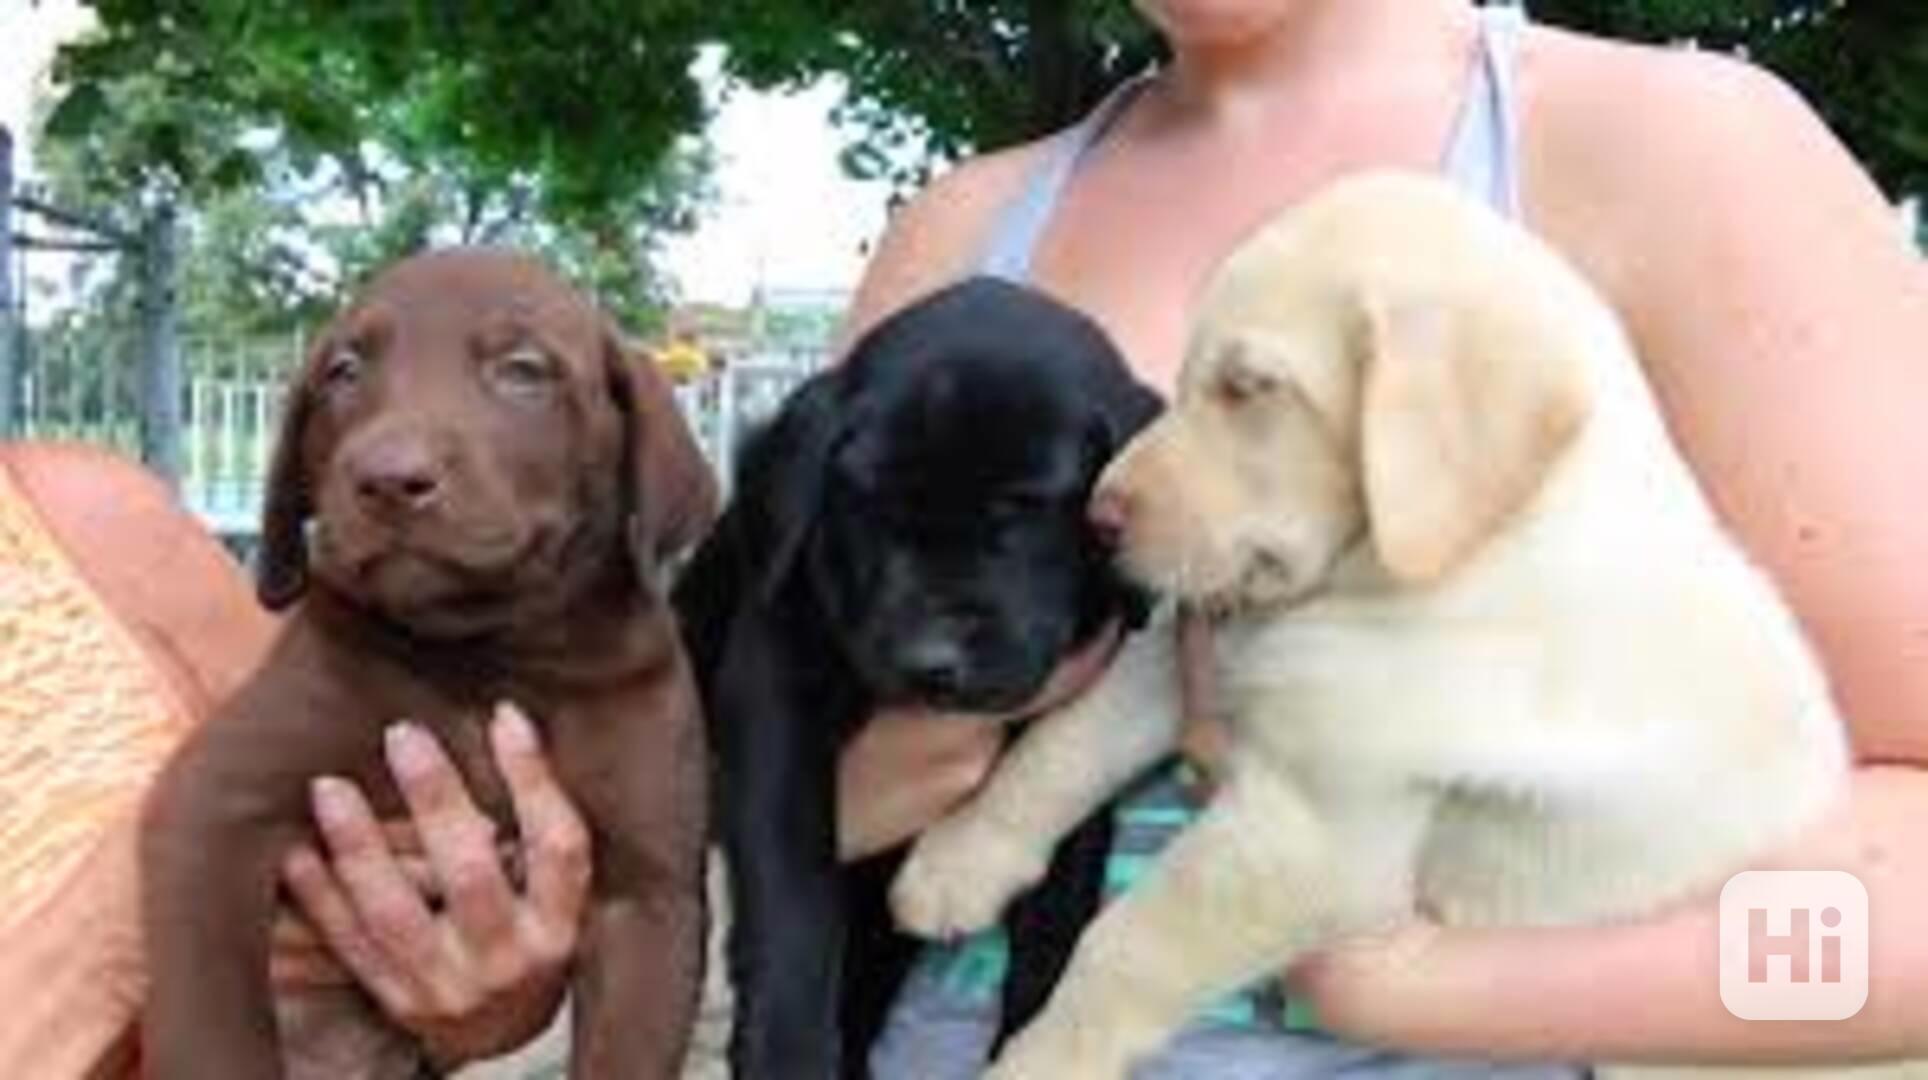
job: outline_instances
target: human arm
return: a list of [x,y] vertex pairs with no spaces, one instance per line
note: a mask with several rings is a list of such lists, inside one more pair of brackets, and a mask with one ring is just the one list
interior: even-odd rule
[[1602,48],[1558,58],[1548,43],[1533,106],[1542,116],[1527,174],[1550,178],[1529,195],[1534,223],[1579,260],[1624,313],[1675,437],[1724,521],[1781,588],[1823,658],[1860,761],[1848,803],[1762,867],[1851,870],[1868,886],[1873,924],[1870,1000],[1855,1019],[1832,1023],[1746,1023],[1729,1016],[1718,998],[1714,899],[1707,896],[1655,922],[1615,929],[1468,932],[1424,929],[1329,955],[1295,973],[1328,1028],[1352,1037],[1409,1048],[1513,1058],[1557,1056],[1602,1060],[1811,1061],[1928,1053],[1928,853],[1918,835],[1928,801],[1928,519],[1917,490],[1928,455],[1928,275],[1903,241],[1892,211],[1815,118],[1789,91],[1758,71],[1706,56]]
[[[881,852],[909,840],[979,788],[1002,746],[1003,735],[998,721],[979,717],[960,717],[918,708],[896,707],[877,712],[846,747],[839,761],[839,856],[848,862]],[[1120,638],[1115,627],[1102,632],[1061,663],[1037,694],[1013,715],[1031,716],[1054,708],[1090,687],[1112,658]]]
[[1447,930],[1429,925],[1330,951],[1294,970],[1292,987],[1309,995],[1322,1027],[1349,1039],[1419,1052],[1513,1060],[1581,1060],[1626,1062],[1791,1063],[1910,1057],[1928,1055],[1928,1001],[1922,984],[1928,969],[1928,860],[1921,855],[1920,823],[1928,818],[1928,784],[1919,768],[1870,766],[1856,773],[1848,802],[1789,847],[1753,864],[1759,869],[1842,869],[1853,873],[1869,889],[1871,918],[1870,989],[1865,1007],[1850,1020],[1764,1023],[1737,1019],[1720,1003],[1716,905],[1712,897],[1695,900],[1648,922],[1586,929]]

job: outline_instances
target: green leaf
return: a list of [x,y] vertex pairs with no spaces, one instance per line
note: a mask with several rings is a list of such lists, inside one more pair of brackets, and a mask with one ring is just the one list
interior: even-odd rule
[[42,132],[47,138],[62,139],[82,139],[96,127],[107,110],[107,99],[101,85],[90,82],[83,82],[71,88],[62,98],[47,117]]

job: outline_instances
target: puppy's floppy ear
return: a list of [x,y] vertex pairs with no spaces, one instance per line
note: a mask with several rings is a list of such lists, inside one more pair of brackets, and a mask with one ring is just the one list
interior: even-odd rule
[[819,514],[832,455],[848,426],[848,412],[841,387],[850,370],[842,367],[813,375],[789,394],[768,426],[756,435],[743,454],[739,485],[757,538],[754,547],[766,562],[752,571],[757,594],[768,600],[782,587],[798,561]]
[[307,523],[314,513],[313,480],[308,474],[304,451],[306,428],[313,410],[313,375],[329,340],[323,336],[288,387],[278,435],[267,476],[261,528],[261,543],[256,558],[256,588],[258,600],[270,611],[282,611],[294,603],[304,594],[308,581]]
[[1163,409],[1164,403],[1158,394],[1133,376],[1122,357],[1113,352],[1114,363],[1106,363],[1101,375],[1092,381],[1091,398],[1104,444],[1102,451],[1106,459],[1120,450],[1141,430],[1152,422]]
[[1428,299],[1389,301],[1363,297],[1367,335],[1361,429],[1362,481],[1373,540],[1382,563],[1399,579],[1417,583],[1434,581],[1461,563],[1540,487],[1547,471],[1580,432],[1590,410],[1590,393],[1578,357],[1530,325],[1530,316],[1458,310]]
[[623,478],[629,546],[643,581],[655,581],[661,568],[702,539],[717,515],[719,495],[714,474],[676,402],[671,387],[647,351],[627,346],[613,325],[605,329],[605,370],[610,394],[622,419]]

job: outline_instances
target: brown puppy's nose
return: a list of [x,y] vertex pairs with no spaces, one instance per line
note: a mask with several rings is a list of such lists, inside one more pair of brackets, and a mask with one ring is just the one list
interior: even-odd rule
[[427,440],[413,436],[397,435],[380,439],[362,448],[351,463],[357,496],[371,512],[389,514],[418,512],[433,504],[439,498],[442,488],[441,468]]
[[1131,498],[1124,492],[1114,487],[1101,487],[1092,495],[1087,508],[1088,520],[1101,541],[1109,546],[1117,546],[1122,540],[1132,515]]

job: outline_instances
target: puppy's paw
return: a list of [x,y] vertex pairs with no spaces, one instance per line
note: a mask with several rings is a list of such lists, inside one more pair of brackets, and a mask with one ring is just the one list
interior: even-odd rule
[[891,904],[899,924],[912,933],[938,940],[948,940],[995,925],[1008,901],[1044,877],[1047,860],[1017,837],[966,812],[944,819],[923,833],[892,885]]

